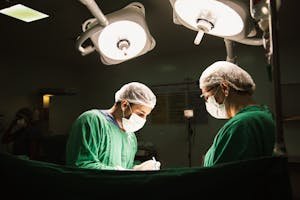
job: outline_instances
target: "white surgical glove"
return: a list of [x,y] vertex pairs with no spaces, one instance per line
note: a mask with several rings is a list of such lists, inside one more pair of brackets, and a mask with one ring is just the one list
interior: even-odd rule
[[138,171],[156,170],[160,170],[161,163],[158,161],[153,160],[150,160],[146,161],[138,165],[135,165],[133,168],[133,170]]

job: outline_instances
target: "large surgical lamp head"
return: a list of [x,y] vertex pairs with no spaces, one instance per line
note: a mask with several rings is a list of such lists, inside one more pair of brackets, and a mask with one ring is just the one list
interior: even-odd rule
[[249,19],[250,18],[249,9],[246,4],[244,0],[169,0],[173,8],[173,20],[175,24],[182,25],[188,28],[198,32],[196,37],[194,41],[195,44],[199,44],[204,34],[208,34],[228,39],[235,41],[241,42],[246,39],[253,30],[253,25]]
[[[83,33],[77,40],[76,46],[82,55],[87,55],[95,50],[100,53],[101,60],[104,64],[109,65],[117,64],[141,55],[151,50],[155,47],[155,41],[150,33],[145,20],[145,11],[144,6],[140,3],[134,2],[119,10],[106,15],[102,15],[100,10],[97,6],[94,1],[86,0],[81,0],[91,11],[96,18],[86,20],[82,25]],[[94,44],[83,48],[83,43],[89,38],[92,42]]]

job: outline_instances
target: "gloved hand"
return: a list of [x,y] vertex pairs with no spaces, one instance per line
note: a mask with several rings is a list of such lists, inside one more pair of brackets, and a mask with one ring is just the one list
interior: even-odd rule
[[135,165],[133,168],[134,171],[140,171],[155,170],[160,170],[161,163],[158,161],[153,160],[150,160],[146,161],[138,165]]

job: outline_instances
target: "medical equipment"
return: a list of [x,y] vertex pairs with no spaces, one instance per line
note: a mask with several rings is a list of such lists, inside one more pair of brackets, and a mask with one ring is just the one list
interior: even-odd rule
[[[109,65],[118,64],[125,61],[144,54],[154,48],[156,43],[154,39],[151,35],[146,23],[145,16],[145,8],[140,2],[134,2],[119,10],[109,14],[104,15],[94,0],[80,0],[91,12],[95,18],[87,19],[82,25],[83,32],[77,39],[76,44],[76,48],[80,51],[83,56],[91,53],[95,51],[99,52],[101,60],[105,65]],[[89,38],[93,45],[84,46],[84,44]]]

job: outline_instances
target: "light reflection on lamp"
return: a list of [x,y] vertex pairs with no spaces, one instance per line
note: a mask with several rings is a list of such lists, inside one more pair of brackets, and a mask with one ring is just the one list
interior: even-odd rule
[[[144,54],[155,47],[155,41],[150,33],[145,20],[145,10],[143,5],[138,2],[134,2],[119,10],[104,16],[93,0],[81,0],[91,11],[91,13],[97,18],[92,18],[85,21],[82,26],[83,34],[76,40],[76,46],[82,55],[86,55],[96,50],[100,53],[102,63],[109,65],[118,64],[125,61]],[[93,44],[85,47],[83,45],[89,38]]]
[[133,58],[141,52],[145,46],[147,41],[147,37],[146,33],[142,27],[138,24],[131,21],[126,20],[122,21],[118,21],[111,24],[105,27],[99,37],[98,43],[101,51],[104,55],[111,59],[119,60],[123,60]]
[[198,33],[194,41],[195,44],[199,44],[204,34],[208,34],[229,39],[236,41],[242,40],[247,37],[253,27],[250,26],[252,25],[249,21],[249,10],[246,5],[242,1],[244,0],[230,0],[232,1],[224,0],[169,0],[173,8],[173,19],[175,24],[179,24],[198,32]]

